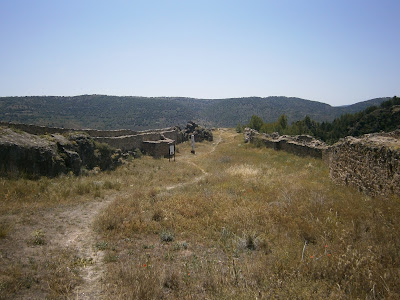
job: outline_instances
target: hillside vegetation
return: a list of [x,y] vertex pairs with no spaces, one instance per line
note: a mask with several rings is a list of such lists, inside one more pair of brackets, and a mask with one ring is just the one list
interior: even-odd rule
[[83,128],[102,129],[130,129],[139,130],[168,127],[178,125],[185,125],[188,120],[192,120],[200,124],[213,127],[235,127],[238,122],[245,124],[253,114],[259,115],[267,122],[271,122],[277,119],[280,115],[285,114],[290,122],[301,120],[307,115],[317,121],[331,121],[335,118],[345,113],[352,113],[362,110],[371,105],[378,105],[387,98],[374,99],[344,107],[333,107],[327,104],[298,98],[282,97],[273,97],[261,98],[257,97],[222,99],[199,99],[176,97],[155,97],[151,98],[139,97],[123,97],[100,95],[84,95],[72,97],[42,96],[22,97],[0,97],[0,121],[12,122],[79,129]]
[[[327,166],[321,161],[243,144],[243,137],[232,130],[219,130],[214,132],[214,142],[196,143],[196,155],[190,154],[190,143],[179,144],[176,162],[145,157],[128,162],[114,171],[82,177],[64,177],[35,181],[0,179],[0,193],[4,196],[0,219],[1,223],[0,298],[28,295],[38,298],[77,298],[81,295],[95,299],[374,299],[396,299],[400,296],[399,277],[400,255],[400,199],[396,197],[370,197],[346,186],[337,186],[330,181]],[[93,220],[93,238],[86,229],[74,234],[75,242],[66,247],[62,242],[71,240],[70,231],[64,226],[76,226],[71,211],[82,213],[82,220]],[[68,223],[57,221],[60,208],[69,218]],[[52,222],[50,227],[42,221],[47,218]],[[102,209],[93,209],[94,205],[101,205]],[[56,235],[59,230],[65,234]]]
[[[360,136],[364,134],[382,131],[389,132],[400,128],[400,98],[396,97],[383,102],[378,106],[371,106],[362,111],[352,114],[345,114],[335,119],[331,122],[324,122],[320,123],[307,116],[301,121],[293,122],[290,126],[286,115],[281,115],[276,122],[265,123],[261,117],[257,115],[253,115],[247,125],[251,128],[259,131],[265,133],[279,132],[281,134],[295,135],[306,134],[312,135],[319,139],[329,143],[333,143],[347,136]],[[243,127],[239,124],[236,131],[241,131]]]

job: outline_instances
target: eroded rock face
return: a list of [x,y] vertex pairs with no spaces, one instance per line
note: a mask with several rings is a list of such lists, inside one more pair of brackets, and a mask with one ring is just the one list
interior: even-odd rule
[[9,128],[0,128],[0,174],[17,176],[24,175],[32,177],[43,176],[53,177],[63,173],[73,172],[74,174],[79,175],[82,167],[91,169],[98,165],[102,170],[112,168],[118,163],[112,156],[114,152],[110,147],[96,143],[87,135],[74,133],[66,136],[58,134],[39,136],[19,131],[15,131]]
[[58,155],[56,144],[47,140],[23,132],[19,133],[15,132],[10,129],[1,129],[0,142],[0,170],[2,174],[32,174],[53,176],[66,171],[64,160]]

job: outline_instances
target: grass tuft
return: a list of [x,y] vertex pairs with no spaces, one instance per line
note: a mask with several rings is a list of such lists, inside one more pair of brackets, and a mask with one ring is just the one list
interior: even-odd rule
[[172,232],[165,230],[163,230],[160,234],[160,238],[162,242],[172,242],[174,239],[174,234]]
[[2,239],[6,238],[9,234],[12,228],[11,225],[5,222],[1,222],[0,225],[0,239]]
[[[0,191],[3,201],[0,209],[3,219],[13,214],[18,216],[27,211],[34,216],[32,212],[93,201],[98,197],[113,197],[113,201],[97,215],[94,225],[99,241],[93,247],[104,252],[105,273],[104,278],[105,286],[104,297],[111,299],[377,299],[396,299],[400,297],[398,281],[400,269],[400,201],[398,197],[368,197],[349,187],[338,187],[330,181],[328,167],[321,161],[242,143],[242,136],[235,134],[233,130],[216,130],[214,143],[205,142],[196,144],[196,155],[192,155],[190,143],[182,143],[175,162],[145,156],[122,165],[114,171],[78,177],[67,176],[53,179],[40,179],[36,181],[0,179]],[[0,287],[3,298],[16,298],[16,291],[38,289],[47,291],[38,298],[73,298],[70,291],[80,282],[79,269],[90,262],[90,258],[60,251],[26,263],[1,260]],[[51,243],[29,248],[33,251],[44,251]],[[12,234],[4,228],[6,238],[1,241],[7,243],[14,234],[15,227]],[[51,240],[50,231],[42,236],[44,242]]]
[[37,245],[44,245],[46,244],[46,240],[44,232],[41,230],[37,230],[32,233],[32,244]]

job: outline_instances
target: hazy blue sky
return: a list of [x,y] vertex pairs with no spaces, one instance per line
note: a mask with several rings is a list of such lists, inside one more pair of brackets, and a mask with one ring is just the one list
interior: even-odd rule
[[298,0],[244,1],[204,0],[125,1],[77,0],[0,0],[0,96],[98,94],[148,96],[185,96],[199,98],[218,98],[256,96],[294,96],[336,105],[349,104],[377,97],[400,95],[400,0]]

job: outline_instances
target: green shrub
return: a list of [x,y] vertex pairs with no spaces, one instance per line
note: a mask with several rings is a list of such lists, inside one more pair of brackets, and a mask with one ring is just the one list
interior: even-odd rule
[[169,231],[165,230],[160,233],[160,238],[162,242],[172,242],[174,239],[174,234]]

